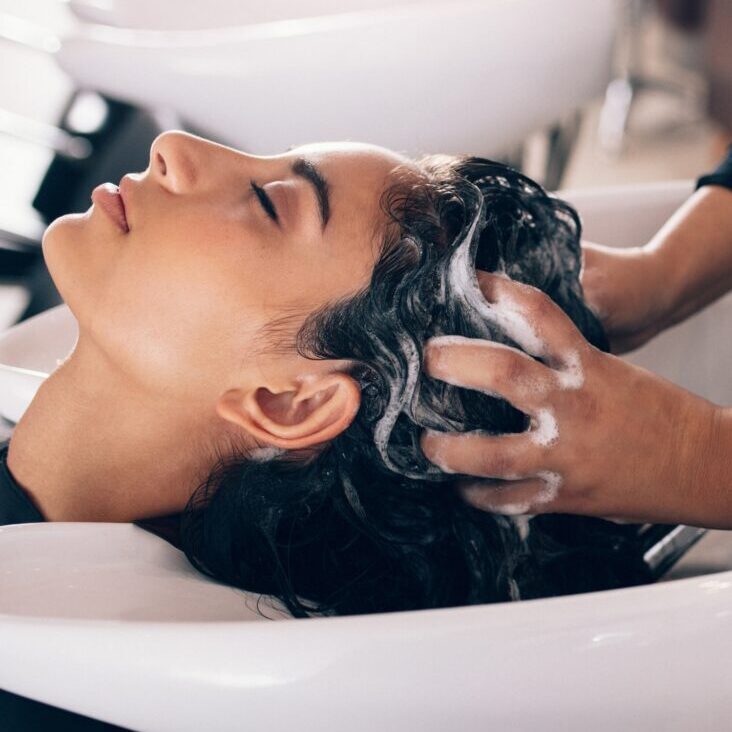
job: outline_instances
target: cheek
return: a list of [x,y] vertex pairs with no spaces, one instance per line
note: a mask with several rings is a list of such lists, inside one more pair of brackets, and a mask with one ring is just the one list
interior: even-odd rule
[[114,360],[145,383],[180,392],[195,392],[210,383],[221,383],[251,348],[255,332],[266,321],[268,313],[262,302],[258,279],[239,257],[222,256],[222,250],[212,245],[207,248],[191,241],[179,248],[151,247],[142,255],[131,248],[120,258],[109,282],[103,305],[89,316],[90,328],[94,338]]
[[140,307],[137,303],[125,308],[122,300],[119,308],[113,307],[111,316],[93,320],[91,327],[94,339],[117,365],[136,381],[171,395],[179,395],[186,399],[195,397],[210,386],[224,384],[234,368],[250,348],[255,332],[241,324],[242,312],[237,319],[235,308],[211,298],[204,300],[188,296],[185,290],[180,293],[156,293],[147,300],[149,307]]

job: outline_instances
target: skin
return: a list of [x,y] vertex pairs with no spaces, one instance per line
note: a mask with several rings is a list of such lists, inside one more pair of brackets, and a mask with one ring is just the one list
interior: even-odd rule
[[[466,500],[479,508],[497,512],[522,503],[529,514],[550,512],[573,513],[632,521],[682,523],[713,528],[732,528],[732,462],[732,412],[694,395],[656,375],[600,351],[588,344],[566,315],[549,298],[536,289],[495,276],[479,274],[483,292],[490,303],[509,299],[545,344],[544,364],[519,351],[480,340],[431,340],[425,353],[427,373],[449,382],[500,394],[533,418],[534,426],[524,434],[501,436],[424,434],[421,444],[426,455],[438,465],[453,472],[505,481],[499,485],[471,481],[460,488]],[[586,245],[583,281],[588,301],[598,309],[617,351],[640,345],[660,331],[697,311],[732,288],[732,191],[712,186],[697,191],[646,247],[620,253],[595,245]],[[556,422],[559,437],[549,444],[538,444],[532,435],[539,414],[548,410]],[[555,498],[546,501],[547,475],[558,475],[561,481]],[[568,387],[563,375],[578,362],[584,377]]]
[[[121,187],[129,228],[125,233],[97,204],[84,213],[61,217],[50,226],[43,239],[43,253],[54,282],[79,322],[79,340],[71,356],[46,380],[14,432],[8,455],[8,467],[48,520],[126,521],[178,512],[218,460],[262,446],[305,451],[327,441],[347,427],[358,410],[360,395],[356,382],[343,372],[346,363],[305,359],[295,353],[270,350],[260,331],[274,319],[288,318],[286,325],[294,333],[309,313],[331,301],[352,294],[368,283],[383,237],[385,219],[378,201],[395,168],[409,165],[405,159],[382,148],[352,143],[307,145],[270,158],[250,155],[183,133],[164,133],[153,142],[148,170],[124,177]],[[294,159],[304,156],[319,167],[330,188],[330,218],[324,230],[312,185],[290,171]],[[252,179],[266,190],[278,211],[281,227],[271,221],[249,184]]]
[[732,289],[732,190],[717,186],[705,186],[691,196],[645,246],[626,249],[611,248],[589,243],[584,246],[583,286],[588,302],[601,316],[614,352],[621,353],[637,348],[662,331],[694,314]]

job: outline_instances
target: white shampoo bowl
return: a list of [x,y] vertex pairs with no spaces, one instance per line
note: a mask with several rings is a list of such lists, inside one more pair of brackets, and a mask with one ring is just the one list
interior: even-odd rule
[[[264,729],[275,732],[338,730],[396,732],[484,732],[488,730],[567,732],[634,730],[721,730],[732,707],[727,670],[732,650],[732,572],[638,588],[519,603],[338,618],[268,621],[255,612],[256,598],[197,577],[177,550],[134,526],[115,524],[34,524],[0,527],[0,688],[82,714],[141,731],[189,732]],[[265,603],[261,612],[270,617],[281,617]]]
[[[639,730],[726,730],[732,711],[728,674],[732,648],[732,571],[643,587],[516,603],[355,617],[292,620],[264,601],[260,609],[273,623],[256,611],[257,597],[214,583],[193,571],[181,553],[160,539],[128,524],[22,524],[0,528],[0,688],[66,709],[137,730],[156,732],[238,731],[246,727],[277,732],[335,730],[397,732],[484,732],[488,730],[567,732]],[[621,245],[644,242],[692,190],[689,182],[567,194],[582,211],[590,238]],[[729,379],[711,367],[732,321],[727,299],[696,318],[697,326],[675,328],[636,356],[657,371],[677,368],[683,382],[706,394],[729,395]],[[61,307],[13,329],[14,363],[39,374],[72,348],[76,331]],[[40,338],[46,322],[66,323],[58,329],[49,328],[60,351],[20,345],[23,333]],[[691,353],[704,377],[682,366]]]
[[346,2],[338,14],[193,31],[133,30],[81,24],[64,38],[56,59],[78,86],[147,107],[172,109],[184,120],[215,139],[257,154],[276,154],[295,144],[324,140],[353,140],[379,144],[411,154],[423,152],[501,154],[522,143],[528,134],[551,125],[603,94],[610,78],[615,22],[615,0],[464,0],[444,2],[400,3],[388,8],[349,12],[355,5]]

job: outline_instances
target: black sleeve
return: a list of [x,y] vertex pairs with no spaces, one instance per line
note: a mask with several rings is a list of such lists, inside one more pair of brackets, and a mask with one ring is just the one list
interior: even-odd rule
[[728,150],[727,156],[712,173],[703,176],[698,179],[696,188],[698,189],[703,186],[708,185],[718,185],[732,189],[732,144]]
[[15,480],[9,470],[6,461],[8,449],[8,442],[0,443],[0,525],[40,522],[45,520],[43,516],[33,503],[30,498]]

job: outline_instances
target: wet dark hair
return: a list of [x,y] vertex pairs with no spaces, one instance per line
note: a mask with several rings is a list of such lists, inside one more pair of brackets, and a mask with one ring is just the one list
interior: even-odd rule
[[636,528],[588,518],[550,514],[533,518],[527,537],[513,519],[481,511],[464,504],[451,484],[460,476],[443,474],[423,456],[418,441],[423,428],[464,432],[478,429],[496,434],[523,431],[528,418],[503,400],[428,378],[420,369],[424,342],[433,335],[450,334],[486,338],[517,346],[481,314],[475,269],[498,271],[549,293],[593,344],[606,350],[607,342],[599,321],[584,303],[579,281],[581,225],[570,205],[546,193],[538,184],[509,167],[482,158],[433,156],[419,161],[425,177],[396,176],[380,202],[389,219],[382,250],[368,288],[311,314],[288,346],[311,358],[349,360],[349,373],[360,383],[362,403],[353,423],[313,458],[286,455],[266,462],[234,459],[221,462],[191,499],[181,520],[181,545],[195,568],[226,583],[278,598],[294,616],[363,613],[463,605],[580,592],[642,583],[651,580],[632,539]]

